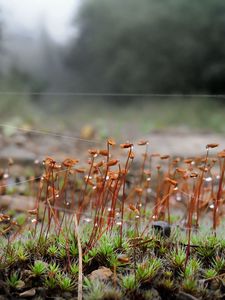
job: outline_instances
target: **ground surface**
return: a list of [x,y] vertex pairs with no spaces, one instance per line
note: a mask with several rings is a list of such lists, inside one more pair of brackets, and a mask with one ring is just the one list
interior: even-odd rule
[[[103,139],[99,139],[97,135],[84,139],[80,139],[80,133],[67,132],[59,136],[52,134],[45,134],[45,132],[29,132],[17,131],[12,134],[8,135],[0,132],[0,160],[6,160],[11,157],[14,161],[25,163],[30,163],[37,159],[42,159],[47,156],[51,156],[59,160],[63,159],[66,157],[79,157],[80,160],[88,148],[100,148],[104,146],[104,142]],[[225,135],[216,133],[195,133],[187,131],[176,130],[178,131],[154,132],[150,134],[142,135],[138,134],[136,138],[132,138],[128,134],[127,139],[136,144],[140,139],[147,139],[150,143],[150,152],[158,152],[161,154],[168,154],[172,156],[177,156],[188,157],[201,155],[205,153],[205,146],[209,143],[218,143],[221,149],[225,149]],[[142,150],[140,147],[136,147],[134,152],[137,152],[137,159]],[[121,143],[126,141],[120,140]]]

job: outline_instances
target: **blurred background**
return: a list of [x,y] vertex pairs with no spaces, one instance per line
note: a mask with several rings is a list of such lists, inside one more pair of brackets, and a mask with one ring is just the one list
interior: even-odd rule
[[[122,140],[153,136],[159,144],[165,141],[165,134],[172,139],[171,144],[178,144],[177,137],[186,135],[186,143],[190,145],[190,138],[194,138],[201,144],[215,136],[217,140],[224,142],[225,123],[225,0],[207,0],[201,1],[185,0],[33,0],[0,0],[0,105],[1,131],[4,137],[14,135],[15,128],[47,130],[69,134],[85,139],[103,140],[109,135]],[[29,144],[22,137],[17,144]]]

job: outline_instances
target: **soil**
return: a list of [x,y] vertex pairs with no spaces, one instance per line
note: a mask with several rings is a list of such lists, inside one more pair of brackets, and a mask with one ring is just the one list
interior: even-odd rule
[[[47,156],[51,156],[58,160],[62,160],[66,157],[79,157],[80,160],[88,148],[98,148],[103,147],[105,143],[105,139],[99,139],[97,134],[86,139],[80,139],[80,133],[74,134],[74,132],[67,132],[62,136],[50,135],[42,133],[30,132],[16,132],[9,136],[2,132],[0,135],[0,161],[5,161],[11,158],[15,161],[26,163],[33,163],[35,159],[41,160]],[[135,144],[141,139],[149,140],[150,144],[150,152],[158,152],[162,154],[168,154],[172,156],[177,156],[188,157],[202,155],[205,153],[205,146],[209,143],[218,143],[221,149],[225,148],[225,134],[201,133],[194,133],[189,131],[175,130],[171,131],[153,132],[150,134],[142,136],[139,134],[133,139],[131,134],[127,136],[126,140],[129,140]],[[140,158],[140,152],[143,150],[139,147],[135,147],[136,159]],[[126,142],[120,140],[118,143]]]

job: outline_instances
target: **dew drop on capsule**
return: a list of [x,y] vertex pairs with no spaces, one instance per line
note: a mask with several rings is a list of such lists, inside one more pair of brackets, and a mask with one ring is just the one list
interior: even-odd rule
[[152,189],[150,188],[149,189],[148,187],[147,192],[149,195],[152,191]]
[[176,197],[176,201],[180,202],[182,199],[181,195],[179,194],[177,194]]
[[84,221],[88,223],[89,223],[93,220],[92,219],[87,217],[83,219],[85,220]]
[[210,209],[214,209],[214,204],[210,204],[209,207]]
[[212,176],[211,178],[210,176],[203,179],[207,182],[211,182],[212,180]]

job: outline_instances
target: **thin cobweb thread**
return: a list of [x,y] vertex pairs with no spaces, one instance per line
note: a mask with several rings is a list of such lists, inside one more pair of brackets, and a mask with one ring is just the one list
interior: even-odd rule
[[100,140],[86,139],[75,136],[63,135],[59,133],[55,133],[50,131],[40,130],[32,129],[28,129],[11,125],[9,124],[0,124],[0,127],[5,128],[10,128],[29,133],[31,133],[43,135],[47,135],[57,137],[74,140],[74,141],[77,140],[90,143],[101,143],[101,141]]
[[153,93],[132,93],[126,92],[128,93],[110,92],[61,92],[57,91],[49,92],[32,92],[10,91],[0,91],[0,95],[6,95],[13,96],[22,95],[26,95],[28,94],[32,96],[33,95],[53,96],[55,97],[59,96],[74,97],[96,97],[100,96],[104,97],[145,97],[150,98],[155,97],[159,98],[160,97],[173,98],[173,97],[177,98],[181,97],[186,98],[220,98],[224,99],[225,98],[225,94],[175,94]]

